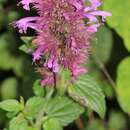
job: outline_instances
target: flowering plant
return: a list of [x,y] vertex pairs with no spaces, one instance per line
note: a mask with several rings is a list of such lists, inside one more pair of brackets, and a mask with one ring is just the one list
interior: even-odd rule
[[36,96],[31,98],[25,103],[22,97],[19,102],[15,100],[8,100],[1,103],[0,107],[5,110],[12,113],[14,117],[10,124],[9,130],[22,130],[20,129],[29,130],[41,130],[42,128],[45,130],[53,130],[51,129],[61,130],[65,126],[72,122],[76,119],[84,112],[86,107],[90,108],[99,114],[103,119],[105,112],[105,104],[104,95],[101,89],[95,82],[87,73],[88,71],[85,66],[89,55],[91,51],[91,44],[99,27],[104,23],[107,16],[111,16],[111,13],[103,11],[97,10],[102,4],[100,0],[36,0],[21,0],[17,5],[22,5],[25,10],[30,11],[30,8],[36,10],[37,15],[24,18],[17,21],[13,22],[13,26],[19,29],[19,32],[26,34],[29,28],[34,30],[36,35],[29,37],[22,37],[26,41],[26,45],[24,45],[24,50],[32,55],[33,59],[32,61],[36,69],[36,71],[40,73],[42,79],[36,81],[34,85],[34,92]]

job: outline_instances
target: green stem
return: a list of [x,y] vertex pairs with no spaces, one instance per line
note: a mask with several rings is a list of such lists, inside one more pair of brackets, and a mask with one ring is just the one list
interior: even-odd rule
[[43,108],[39,113],[36,119],[35,128],[36,126],[37,130],[41,130],[41,126],[43,122],[43,118],[45,114],[45,110],[48,103],[48,102],[52,96],[52,95],[54,91],[54,89],[50,89],[52,90],[47,94],[46,98],[46,102]]
[[38,129],[36,130],[41,130],[42,120],[44,116],[44,110],[45,112],[44,107],[39,113],[37,117],[35,127]]

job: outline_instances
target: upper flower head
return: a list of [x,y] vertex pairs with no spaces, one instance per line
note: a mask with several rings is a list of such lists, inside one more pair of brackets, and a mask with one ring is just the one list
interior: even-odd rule
[[[72,75],[72,78],[76,78],[80,75],[88,71],[83,67],[84,62],[85,63],[88,56],[90,43],[94,35],[98,28],[101,24],[101,21],[103,22],[107,16],[111,16],[111,13],[97,10],[101,3],[99,0],[88,0],[89,6],[85,6],[85,0],[20,0],[22,1],[18,4],[22,4],[24,9],[30,10],[30,5],[37,10],[39,16],[23,18],[14,24],[20,29],[20,33],[26,33],[27,29],[30,28],[34,29],[38,33],[33,42],[35,45],[35,51],[32,53],[33,57],[33,62],[38,62],[43,64],[39,68],[45,70],[40,73],[43,75],[42,85],[54,84],[55,79],[54,75],[58,75],[61,67],[70,70]],[[103,18],[101,20],[97,17]]]

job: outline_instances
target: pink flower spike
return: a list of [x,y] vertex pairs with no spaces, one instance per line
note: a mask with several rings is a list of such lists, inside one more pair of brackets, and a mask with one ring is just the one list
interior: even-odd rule
[[[61,75],[59,70],[60,70],[62,66],[65,70],[69,70],[71,74],[70,80],[70,81],[77,78],[88,71],[83,67],[90,54],[90,45],[99,27],[104,21],[107,16],[111,16],[111,13],[103,11],[98,10],[98,7],[102,4],[100,0],[21,0],[18,5],[22,4],[24,9],[30,10],[30,3],[33,9],[35,9],[38,16],[24,18],[14,23],[14,26],[19,28],[19,33],[26,33],[28,28],[34,29],[36,33],[34,40],[32,41],[34,46],[32,48],[33,62],[36,62],[36,66],[37,70],[41,75],[44,79],[40,82],[44,86],[48,85],[55,86],[56,82],[55,80],[60,80]],[[85,5],[86,1],[91,5]],[[97,17],[101,16],[102,20]],[[60,78],[54,78],[58,76]]]

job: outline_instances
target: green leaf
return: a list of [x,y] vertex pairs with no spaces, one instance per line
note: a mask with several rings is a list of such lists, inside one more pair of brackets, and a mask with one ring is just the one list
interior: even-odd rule
[[7,17],[5,17],[5,11],[3,6],[1,5],[3,4],[8,0],[0,0],[0,31],[3,27],[7,26]]
[[12,68],[14,72],[17,76],[22,77],[23,76],[24,77],[23,69],[24,71],[25,68],[24,67],[25,61],[24,63],[24,58],[19,56],[20,57],[15,58],[17,57],[14,57],[14,64],[12,64]]
[[6,111],[11,112],[19,112],[21,109],[21,105],[17,100],[11,99],[10,99],[0,102],[0,108]]
[[7,2],[7,0],[0,0],[0,4],[3,4]]
[[98,68],[94,61],[94,59],[90,57],[88,62],[87,67],[89,71],[88,75],[89,75],[94,78],[103,91],[103,92],[107,98],[113,98],[115,95],[115,91],[113,87],[111,85],[107,80],[106,78],[105,80],[103,74],[102,76],[102,71],[101,71],[99,66]]
[[91,45],[93,45],[92,47],[93,51],[92,55],[96,61],[97,57],[100,61],[100,62],[105,63],[109,60],[111,53],[113,40],[112,37],[112,32],[107,27],[103,26],[104,27],[100,27],[98,32],[97,33],[97,37],[96,35],[97,40]]
[[4,124],[7,119],[5,115],[5,113],[1,108],[0,111],[0,124]]
[[9,12],[7,17],[8,19],[8,23],[9,23],[17,19],[18,19],[19,15],[19,13],[15,11],[11,10],[13,11]]
[[28,45],[21,45],[19,48],[19,50],[24,51],[22,52],[28,53],[28,49],[30,49],[26,46]]
[[27,44],[25,45],[30,45],[31,42],[32,44],[32,41],[33,37],[29,36],[23,36],[22,35],[21,40]]
[[9,112],[5,115],[9,118],[14,118],[12,117],[16,116],[17,112]]
[[121,107],[125,112],[130,113],[130,99],[129,101],[130,97],[130,68],[129,70],[130,64],[130,57],[128,57],[122,61],[119,65],[117,71],[117,89],[116,87],[117,96],[119,103]]
[[115,111],[112,111],[110,114],[109,121],[108,122],[108,126],[109,130],[124,130],[126,126],[126,119],[124,114],[123,116],[123,113]]
[[130,12],[129,8],[130,6],[130,2],[129,0],[125,0],[124,2],[121,0],[104,0],[104,10],[107,10],[111,12],[112,13],[112,17],[107,19],[108,24],[117,31],[118,34],[123,38],[127,49],[130,51],[130,32],[128,28],[128,25],[130,25],[130,18],[129,20]]
[[[89,124],[87,124],[87,128],[84,130],[106,130],[104,127],[104,125],[102,121],[98,119],[94,118],[96,119],[93,119],[92,122],[91,120]],[[110,130],[111,130],[111,129],[110,128]]]
[[97,79],[98,84],[100,85],[106,97],[111,99],[112,98],[116,95],[114,95],[115,93],[114,88],[110,85],[111,84],[107,82],[109,81],[107,81],[104,79],[103,79],[100,77],[101,78]]
[[43,129],[46,130],[63,130],[63,129],[60,123],[56,118],[54,118],[47,120],[43,125]]
[[62,126],[66,126],[70,123],[74,121],[76,119],[82,114],[84,110],[83,107],[82,107],[78,104],[76,103],[72,100],[66,97],[55,97],[55,98],[49,101],[48,102],[47,107],[45,109],[48,118],[55,118],[59,120],[61,125]]
[[100,87],[95,81],[95,80],[88,75],[84,75],[80,77],[79,80],[75,81],[73,85],[69,87],[69,95],[74,99],[79,102],[83,105],[87,107],[88,107],[96,112],[103,118],[105,114],[106,107],[105,106],[105,98],[103,93]]
[[8,40],[7,42],[6,37],[7,33],[2,34],[4,35],[0,35],[0,50],[1,52],[4,51],[8,50]]
[[5,130],[9,130],[6,128],[2,129]]
[[37,128],[32,127],[28,127],[28,129],[26,130],[37,130]]
[[18,83],[16,79],[14,78],[9,78],[7,79],[2,83],[1,87],[1,91],[0,91],[2,99],[7,99],[16,98],[17,94],[17,87]]
[[45,102],[45,100],[41,97],[34,97],[30,98],[27,102],[23,111],[26,117],[31,118],[35,118],[40,110],[43,109]]
[[23,115],[21,114],[18,115],[18,116],[12,119],[9,125],[9,130],[28,130],[28,124],[26,120],[25,120]]
[[22,37],[21,38],[21,39],[25,44],[19,47],[20,50],[26,53],[29,53],[29,49],[33,49],[32,44],[33,37],[29,36],[30,37],[24,36]]
[[11,69],[13,64],[14,64],[14,61],[12,55],[7,51],[3,51],[2,53],[1,51],[0,60],[0,69],[6,70],[10,70]]
[[41,97],[45,95],[45,91],[43,87],[43,86],[40,85],[40,80],[36,80],[33,85],[33,90],[35,95],[37,96],[41,96]]

